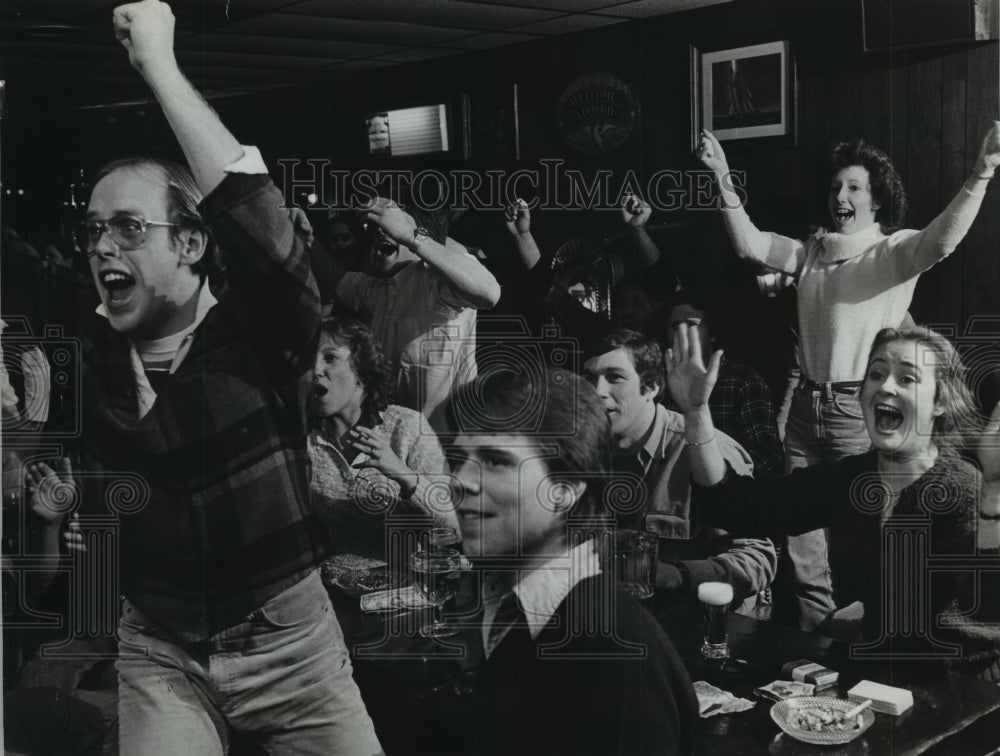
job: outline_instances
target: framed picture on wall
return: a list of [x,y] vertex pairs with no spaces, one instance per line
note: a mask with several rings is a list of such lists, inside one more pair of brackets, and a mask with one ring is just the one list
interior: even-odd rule
[[698,134],[702,128],[708,129],[721,141],[792,137],[795,117],[795,71],[788,41],[776,41],[761,44],[704,52],[691,47],[692,127],[692,147],[697,144]]

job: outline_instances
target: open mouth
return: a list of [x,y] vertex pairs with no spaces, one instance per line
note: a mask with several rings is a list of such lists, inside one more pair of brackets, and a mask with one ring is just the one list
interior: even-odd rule
[[315,397],[320,398],[324,397],[328,392],[328,388],[322,385],[318,384],[314,384],[313,389],[313,393]]
[[104,271],[99,274],[99,279],[107,294],[107,299],[109,304],[116,305],[123,304],[129,297],[135,286],[135,279],[129,275],[120,271]]
[[853,219],[855,214],[852,210],[843,208],[838,208],[834,214],[835,220],[839,223],[846,223]]
[[890,433],[896,430],[902,425],[904,418],[903,414],[897,409],[891,406],[884,404],[876,404],[874,408],[874,415],[876,430],[883,433]]

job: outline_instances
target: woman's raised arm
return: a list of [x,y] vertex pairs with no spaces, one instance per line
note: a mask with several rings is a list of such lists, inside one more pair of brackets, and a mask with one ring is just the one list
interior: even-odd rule
[[743,205],[743,198],[738,191],[721,144],[711,132],[702,129],[701,140],[695,155],[704,165],[715,173],[720,191],[722,215],[730,240],[739,256],[751,259],[770,268],[796,276],[804,259],[804,245],[798,240],[759,230],[750,219]]

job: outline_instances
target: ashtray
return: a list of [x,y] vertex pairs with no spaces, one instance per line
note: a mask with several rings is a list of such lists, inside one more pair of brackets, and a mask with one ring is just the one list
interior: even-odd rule
[[774,704],[770,711],[771,717],[780,728],[791,737],[802,742],[820,745],[836,745],[848,743],[864,733],[872,724],[875,718],[870,708],[862,711],[849,721],[841,721],[840,717],[858,705],[854,701],[830,697],[802,696],[787,699]]

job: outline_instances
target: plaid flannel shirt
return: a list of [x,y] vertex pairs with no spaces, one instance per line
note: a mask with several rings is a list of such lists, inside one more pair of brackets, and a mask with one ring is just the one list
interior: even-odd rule
[[[266,175],[230,174],[203,202],[200,209],[217,243],[228,255],[228,288],[195,330],[188,354],[164,384],[149,412],[139,420],[128,339],[101,324],[102,336],[83,346],[83,378],[87,480],[99,469],[104,503],[119,515],[121,591],[149,617],[188,641],[203,638],[238,623],[280,591],[306,576],[329,553],[327,533],[310,505],[306,412],[320,322],[320,302],[303,243],[293,231],[281,194]],[[135,498],[130,500],[128,487],[114,486],[122,473],[132,482]]]
[[[715,387],[709,399],[709,406],[715,426],[736,440],[746,451],[753,462],[755,478],[784,474],[784,459],[782,443],[779,435],[771,391],[762,377],[750,366],[732,362],[723,358]],[[668,392],[663,402],[666,407],[675,411],[680,410]]]

